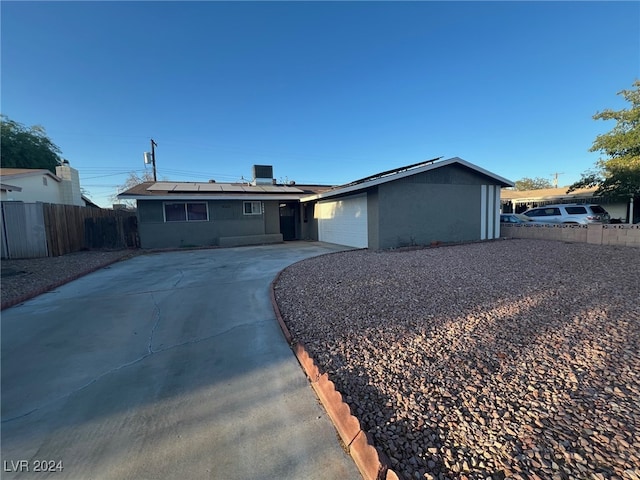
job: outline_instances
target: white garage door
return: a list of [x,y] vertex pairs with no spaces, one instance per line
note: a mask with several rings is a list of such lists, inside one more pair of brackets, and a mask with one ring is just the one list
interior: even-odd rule
[[367,198],[365,193],[336,200],[319,202],[316,206],[316,216],[318,220],[318,232],[320,241],[361,248],[368,248],[367,215]]

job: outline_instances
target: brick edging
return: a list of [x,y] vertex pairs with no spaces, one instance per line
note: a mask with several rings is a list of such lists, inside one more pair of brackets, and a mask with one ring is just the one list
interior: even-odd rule
[[365,480],[399,480],[398,475],[389,468],[389,462],[381,459],[383,455],[376,450],[369,435],[361,429],[360,421],[351,414],[351,410],[348,404],[344,401],[341,393],[335,388],[335,384],[330,380],[327,373],[321,374],[317,365],[301,342],[293,342],[292,336],[283,319],[275,298],[275,286],[281,275],[281,270],[270,284],[270,296],[275,315],[286,340],[311,383],[311,386],[328,414],[341,439]]

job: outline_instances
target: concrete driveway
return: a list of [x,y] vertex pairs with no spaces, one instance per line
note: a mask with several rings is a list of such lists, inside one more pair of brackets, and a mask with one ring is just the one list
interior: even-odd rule
[[[322,409],[279,329],[269,299],[268,286],[279,270],[300,259],[342,249],[329,244],[300,242],[265,246],[150,254],[117,263],[4,312],[1,319],[2,478],[137,479],[361,479],[353,460],[340,448],[335,429]],[[34,474],[34,469],[45,459],[57,474]]]

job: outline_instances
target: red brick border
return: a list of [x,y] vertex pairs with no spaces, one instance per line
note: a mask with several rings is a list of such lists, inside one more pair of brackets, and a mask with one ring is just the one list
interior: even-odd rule
[[275,285],[279,279],[281,273],[280,271],[270,286],[271,301],[276,317],[284,336],[309,379],[312,387],[332,421],[340,437],[365,480],[399,480],[398,475],[389,468],[388,461],[383,461],[384,456],[375,448],[368,434],[362,430],[359,420],[351,414],[351,409],[326,373],[321,374],[319,368],[302,343],[294,343],[291,335],[283,319],[275,298]]

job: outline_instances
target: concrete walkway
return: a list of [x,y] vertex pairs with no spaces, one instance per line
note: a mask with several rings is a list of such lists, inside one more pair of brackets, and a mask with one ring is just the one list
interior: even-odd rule
[[[339,445],[335,431],[283,337],[269,301],[269,284],[279,270],[298,260],[341,249],[330,244],[299,242],[267,246],[176,252],[145,255],[112,265],[18,306],[3,311],[1,321],[2,478],[137,479],[361,479],[356,466]],[[57,474],[35,474],[33,470],[41,460],[50,460]]]

